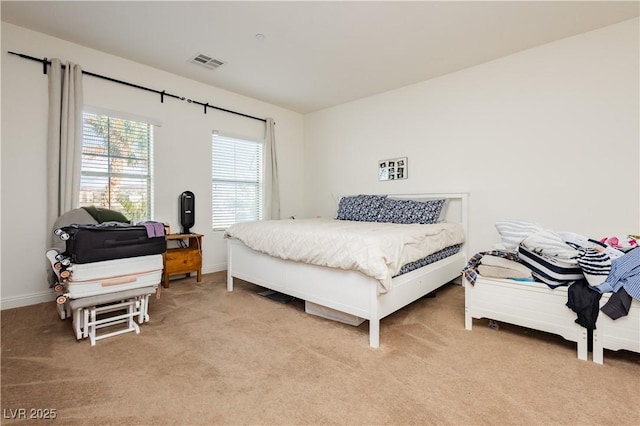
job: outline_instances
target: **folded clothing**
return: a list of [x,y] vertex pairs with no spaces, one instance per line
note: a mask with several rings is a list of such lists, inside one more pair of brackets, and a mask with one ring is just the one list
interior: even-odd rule
[[147,232],[147,236],[150,238],[157,237],[161,237],[165,236],[165,228],[163,223],[152,221],[144,221],[137,224],[145,226]]
[[526,271],[522,271],[514,269],[506,268],[495,266],[480,264],[478,267],[479,274],[485,277],[498,278],[513,279],[517,279],[532,278],[531,271],[525,267]]
[[490,255],[486,255],[481,258],[478,268],[478,272],[485,277],[502,278],[516,278],[520,279],[525,278],[532,278],[531,270],[527,267],[517,262],[506,258]]
[[[577,250],[565,242],[561,236],[553,231],[549,230],[543,230],[529,235],[521,244],[531,250],[532,250],[550,257],[571,260],[569,259],[575,259],[579,254]],[[574,265],[578,263],[574,260],[573,260]]]
[[530,269],[520,263],[516,261],[505,258],[487,254],[488,255],[484,255],[480,261],[480,264],[487,266],[491,266],[514,270],[523,273],[530,273]]

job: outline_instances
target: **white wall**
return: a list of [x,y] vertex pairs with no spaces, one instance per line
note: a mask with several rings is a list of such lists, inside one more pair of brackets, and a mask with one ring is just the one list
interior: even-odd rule
[[[274,117],[282,185],[282,216],[334,215],[335,195],[353,193],[412,193],[432,191],[466,191],[470,193],[470,253],[487,249],[499,239],[493,225],[497,219],[514,218],[538,222],[552,229],[576,231],[594,237],[640,231],[639,66],[638,18],[546,45],[425,82],[303,116],[290,111],[2,22],[2,89],[1,201],[1,303],[3,309],[52,299],[52,294],[46,287],[44,253],[46,247],[45,192],[47,80],[38,64],[7,54],[7,50],[79,63],[87,70],[152,87],[260,117]],[[155,95],[85,76],[85,104],[152,117],[163,123],[155,132],[155,220],[167,221],[178,230],[178,195],[186,189],[196,192],[196,225],[193,230],[204,234],[204,272],[225,269],[226,253],[221,234],[210,231],[210,135],[213,128],[249,136],[262,134],[262,123],[211,110],[205,116],[193,105],[168,99],[162,105]],[[409,180],[385,182],[377,181],[377,160],[402,156],[409,156]]]
[[[522,52],[452,74],[307,115],[305,119],[305,139],[306,193],[315,195],[306,199],[306,215],[332,215],[335,208],[335,195],[362,193],[418,193],[438,191],[464,191],[470,193],[470,253],[489,249],[500,239],[494,227],[495,220],[512,218],[539,223],[551,229],[573,231],[592,237],[635,233],[640,230],[639,121],[639,20],[635,19]],[[408,156],[409,176],[407,180],[379,182],[377,178],[377,160]]]
[[[276,137],[281,183],[281,205],[283,217],[300,216],[303,210],[303,117],[299,114],[268,104],[209,86],[133,62],[2,22],[2,86],[1,207],[2,247],[1,296],[3,309],[52,299],[52,292],[47,288],[44,256],[49,232],[46,228],[46,175],[47,79],[40,64],[6,53],[12,51],[36,57],[55,57],[80,64],[83,69],[259,117],[273,117],[276,123]],[[179,193],[189,189],[196,194],[195,225],[192,230],[203,234],[203,273],[226,269],[226,249],[221,232],[211,232],[211,132],[215,129],[235,134],[263,138],[265,125],[261,122],[210,109],[205,116],[200,107],[173,99],[167,99],[162,103],[157,95],[91,77],[84,76],[84,104],[153,118],[163,123],[154,132],[155,206],[154,220],[170,222],[172,229],[179,230]]]

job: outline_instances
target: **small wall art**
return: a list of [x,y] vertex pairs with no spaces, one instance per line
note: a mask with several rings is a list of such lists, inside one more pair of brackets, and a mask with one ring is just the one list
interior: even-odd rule
[[408,171],[407,165],[408,167],[407,157],[401,157],[397,158],[389,159],[379,161],[378,174],[380,182],[381,181],[404,179],[407,179]]

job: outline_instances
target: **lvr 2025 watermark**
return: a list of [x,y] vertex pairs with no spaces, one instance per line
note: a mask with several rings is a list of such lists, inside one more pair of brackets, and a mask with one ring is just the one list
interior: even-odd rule
[[19,408],[13,409],[9,408],[7,409],[3,409],[2,419],[16,419],[49,420],[57,418],[57,409],[53,408]]

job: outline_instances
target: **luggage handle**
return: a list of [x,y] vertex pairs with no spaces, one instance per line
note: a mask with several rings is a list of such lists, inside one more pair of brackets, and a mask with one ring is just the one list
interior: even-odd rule
[[139,237],[135,239],[123,240],[115,240],[111,239],[107,240],[104,241],[105,248],[111,248],[128,245],[135,245],[143,243],[148,239],[144,237]]
[[136,281],[136,277],[129,276],[127,277],[122,277],[106,281],[101,282],[101,286],[104,287],[134,282]]

